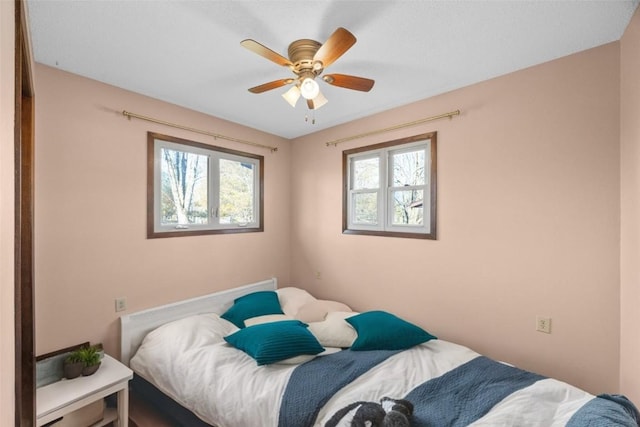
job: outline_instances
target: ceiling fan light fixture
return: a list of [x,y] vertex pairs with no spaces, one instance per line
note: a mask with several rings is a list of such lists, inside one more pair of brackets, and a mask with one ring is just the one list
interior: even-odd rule
[[324,105],[328,102],[328,101],[324,95],[320,92],[318,92],[318,95],[312,100],[315,111]]
[[297,102],[301,95],[301,92],[298,86],[293,85],[288,91],[283,94],[282,95],[282,96],[291,106],[295,108]]
[[305,99],[312,100],[318,96],[319,92],[319,86],[317,82],[311,78],[307,77],[308,78],[304,78],[300,86],[300,90],[301,94]]

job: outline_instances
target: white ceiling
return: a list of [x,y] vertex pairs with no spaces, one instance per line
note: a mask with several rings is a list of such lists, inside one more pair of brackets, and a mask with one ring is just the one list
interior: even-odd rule
[[[84,0],[27,0],[35,61],[44,64],[287,138],[293,138],[590,48],[620,39],[640,0],[576,1],[338,1],[292,0],[288,1]],[[330,102],[313,114],[302,101],[294,109],[281,98],[287,87],[253,95],[246,89],[270,81],[293,76],[291,72],[240,46],[242,39],[252,38],[286,57],[289,42],[307,37],[323,43],[337,27],[345,27],[357,37],[357,43],[325,71],[367,77],[377,81],[372,90],[366,93],[330,86],[320,80],[321,90]]]

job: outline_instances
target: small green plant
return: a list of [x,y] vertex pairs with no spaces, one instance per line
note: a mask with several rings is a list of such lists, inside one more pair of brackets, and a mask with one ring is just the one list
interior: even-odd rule
[[83,363],[83,360],[80,355],[79,350],[76,350],[69,354],[65,359],[65,363],[69,364],[82,363]]
[[66,357],[65,361],[70,364],[82,362],[85,367],[97,365],[100,361],[100,354],[98,349],[94,346],[89,346],[87,347],[83,347],[72,352]]
[[81,358],[85,366],[92,366],[97,365],[100,361],[100,354],[95,346],[91,346],[87,347],[84,347],[78,350]]

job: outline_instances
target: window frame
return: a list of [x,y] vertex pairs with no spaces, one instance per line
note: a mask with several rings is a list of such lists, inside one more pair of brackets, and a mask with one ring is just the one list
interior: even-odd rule
[[[366,235],[437,240],[436,218],[437,208],[437,132],[430,132],[343,151],[343,201],[342,224],[343,234]],[[423,226],[397,225],[392,224],[394,207],[391,193],[399,187],[393,187],[392,179],[391,154],[409,150],[426,144],[425,155],[425,178],[423,204],[425,220]],[[362,160],[368,158],[379,158],[379,186],[377,190],[377,209],[378,225],[355,224],[351,221],[352,209],[352,193],[371,193],[373,189],[352,189],[352,159]]]
[[[264,156],[239,151],[175,137],[154,132],[147,132],[147,239],[202,235],[243,233],[264,231]],[[163,147],[177,146],[184,146],[184,151],[196,154],[201,154],[205,153],[215,159],[226,159],[236,161],[245,161],[254,165],[257,169],[254,178],[254,191],[259,194],[254,194],[254,217],[258,220],[246,226],[235,224],[209,224],[205,226],[197,225],[187,229],[180,229],[160,225],[161,195],[161,185],[157,185],[160,180],[161,160],[157,155]],[[217,166],[208,165],[207,183],[209,187],[208,192],[209,206],[207,210],[209,219],[211,218],[212,182],[219,182],[219,175],[215,178],[209,173],[213,170],[218,171]]]

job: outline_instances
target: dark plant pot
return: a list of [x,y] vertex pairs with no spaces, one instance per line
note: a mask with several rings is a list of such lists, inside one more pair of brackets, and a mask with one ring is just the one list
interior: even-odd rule
[[63,369],[64,377],[68,379],[72,379],[78,377],[83,373],[84,366],[83,362],[69,363],[63,363]]
[[89,376],[93,374],[99,369],[101,362],[91,366],[85,366],[82,370],[82,375],[85,376]]

